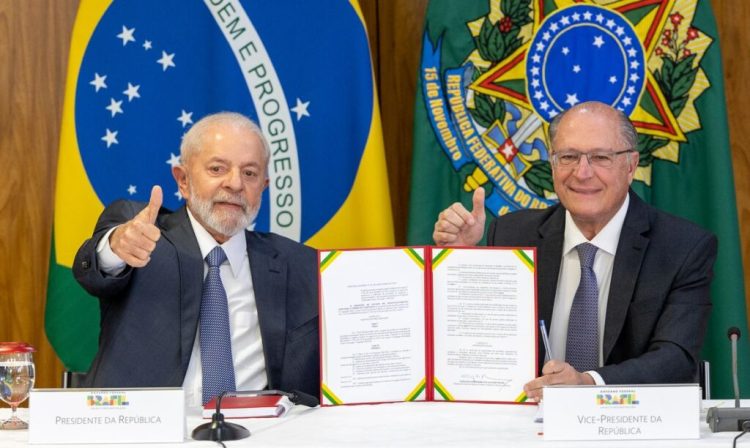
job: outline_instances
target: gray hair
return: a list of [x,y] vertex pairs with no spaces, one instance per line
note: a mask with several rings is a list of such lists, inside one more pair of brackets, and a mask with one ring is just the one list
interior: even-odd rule
[[549,132],[550,144],[554,141],[557,134],[559,125],[562,120],[568,113],[586,110],[596,113],[600,113],[606,110],[615,114],[618,124],[618,129],[623,143],[627,145],[627,149],[632,149],[637,151],[638,137],[637,132],[629,118],[623,112],[612,107],[604,103],[596,101],[590,101],[588,102],[580,103],[566,110],[554,117],[549,127]]
[[200,150],[204,143],[204,139],[211,128],[218,125],[230,126],[233,129],[240,130],[244,129],[258,136],[262,144],[263,150],[264,164],[267,168],[268,163],[270,159],[270,147],[268,142],[258,125],[246,116],[242,114],[234,112],[220,112],[205,116],[194,124],[183,137],[180,147],[180,161],[183,166],[187,164],[190,158]]

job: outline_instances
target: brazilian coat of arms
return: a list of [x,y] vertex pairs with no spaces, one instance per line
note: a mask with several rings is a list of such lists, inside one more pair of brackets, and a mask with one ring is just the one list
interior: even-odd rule
[[700,66],[702,58],[713,39],[692,25],[696,7],[695,0],[672,0],[570,1],[491,0],[489,14],[465,23],[475,47],[459,67],[441,67],[442,36],[434,44],[425,32],[420,76],[425,107],[437,140],[456,171],[468,168],[463,190],[469,192],[481,185],[493,186],[484,204],[493,214],[500,215],[523,208],[544,208],[556,202],[549,159],[548,125],[556,115],[577,103],[594,100],[609,104],[625,113],[632,121],[638,133],[639,165],[635,179],[650,186],[652,165],[655,158],[679,164],[680,144],[688,141],[690,132],[702,127],[694,102],[711,84]]

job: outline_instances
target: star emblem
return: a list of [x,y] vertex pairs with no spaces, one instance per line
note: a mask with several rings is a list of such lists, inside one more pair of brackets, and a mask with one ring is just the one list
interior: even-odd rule
[[94,86],[95,90],[95,92],[97,92],[102,88],[107,88],[106,81],[107,75],[101,76],[97,73],[95,73],[95,75],[94,80],[90,81],[89,84]]
[[568,55],[570,51],[568,47],[564,47],[562,48],[562,52],[564,55]]
[[121,33],[117,35],[117,38],[121,39],[122,41],[123,46],[126,46],[128,42],[135,42],[134,34],[135,28],[131,28],[129,29],[125,26],[123,24],[122,28],[122,32]]
[[565,103],[570,105],[571,107],[579,103],[579,100],[576,93],[572,94],[566,94],[566,99]]
[[581,69],[580,65],[574,65],[572,69],[572,70],[574,73],[578,73],[582,70]]
[[147,51],[152,49],[152,42],[149,40],[145,40],[142,46]]
[[100,139],[106,142],[107,148],[114,144],[119,144],[119,141],[117,139],[117,135],[119,131],[111,131],[111,130],[107,128],[106,130],[106,134]]
[[156,61],[158,63],[162,65],[162,66],[163,71],[165,71],[170,67],[175,67],[175,63],[173,61],[175,54],[176,53],[168,54],[164,51],[162,51],[162,55],[161,58]]
[[126,90],[122,92],[128,97],[128,101],[130,102],[134,98],[140,98],[139,90],[140,86],[141,85],[134,85],[129,82],[128,81],[128,86]]
[[180,191],[178,189],[174,194],[179,202],[183,200],[183,197]]
[[117,101],[113,98],[111,98],[110,103],[105,109],[109,110],[111,113],[111,117],[115,117],[118,113],[122,114],[123,113],[122,106],[123,100]]
[[617,77],[615,76],[611,76],[609,77],[609,81],[611,84],[615,84],[617,81]]
[[180,165],[180,156],[173,153],[170,153],[170,158],[165,162],[168,164],[173,168],[174,167]]
[[595,46],[598,48],[600,48],[604,45],[604,41],[601,35],[597,36],[595,36],[593,44]]
[[310,113],[308,112],[308,108],[310,104],[310,101],[303,102],[300,98],[296,98],[296,107],[291,108],[292,111],[296,113],[296,121],[300,121],[302,117],[310,117]]
[[183,129],[184,128],[190,124],[194,123],[193,122],[192,118],[193,112],[188,112],[184,110],[181,110],[181,115],[177,119],[178,122],[179,120],[182,124]]
[[131,196],[135,194],[136,194],[137,190],[135,185],[129,185],[127,191]]

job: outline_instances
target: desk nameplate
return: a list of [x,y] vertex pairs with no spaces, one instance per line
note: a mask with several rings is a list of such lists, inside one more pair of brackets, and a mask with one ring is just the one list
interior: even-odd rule
[[126,389],[33,389],[30,394],[29,409],[29,443],[33,444],[106,443],[183,442],[185,434],[185,416],[184,393],[181,388]]
[[699,431],[701,395],[699,386],[695,384],[680,384],[676,385],[558,386],[544,388],[544,440],[644,440],[667,439],[699,439]]

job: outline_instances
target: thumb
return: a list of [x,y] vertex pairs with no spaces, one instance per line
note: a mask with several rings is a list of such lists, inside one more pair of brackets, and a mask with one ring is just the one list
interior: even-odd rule
[[150,198],[149,203],[145,210],[146,212],[145,217],[150,224],[154,224],[158,215],[159,210],[161,207],[163,200],[163,193],[161,187],[155,184],[152,189]]
[[472,201],[473,203],[473,208],[471,213],[474,218],[479,222],[484,222],[485,218],[485,191],[483,187],[478,187],[474,192]]

